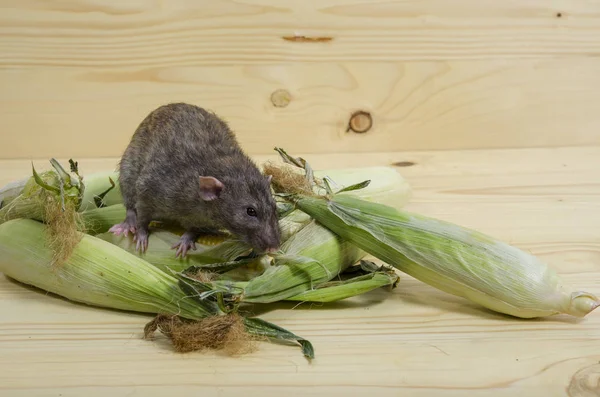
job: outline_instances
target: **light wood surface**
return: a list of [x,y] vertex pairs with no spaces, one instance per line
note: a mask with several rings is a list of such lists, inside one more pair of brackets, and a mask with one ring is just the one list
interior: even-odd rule
[[[208,107],[228,120],[249,152],[265,154],[276,144],[289,144],[303,152],[311,153],[556,146],[600,144],[600,113],[596,111],[600,105],[600,2],[585,0],[538,0],[516,1],[472,0],[379,1],[323,0],[165,1],[146,0],[115,2],[95,0],[40,1],[32,0],[0,0],[0,129],[3,141],[15,143],[0,146],[0,158],[31,158],[55,156],[102,157],[120,155],[137,125],[152,109],[167,102],[185,101]],[[364,135],[346,131],[351,115],[357,109],[372,113],[374,126]],[[290,101],[285,107],[275,107],[270,96],[278,90],[286,90]]]
[[107,2],[100,0],[67,0],[59,2],[32,0],[2,0],[2,23],[6,36],[0,48],[10,50],[0,64],[7,66],[117,67],[122,66],[157,67],[172,65],[236,65],[242,63],[265,64],[302,61],[315,62],[336,62],[354,59],[363,61],[418,60],[551,57],[563,55],[597,55],[600,51],[599,4],[593,0],[511,0],[500,3],[494,0],[425,0],[421,1],[289,0],[215,0],[211,1],[181,0],[170,1],[140,0],[133,2]]
[[[542,146],[599,144],[600,106],[600,58],[571,60],[380,63],[303,64],[270,66],[180,67],[144,69],[89,71],[82,68],[7,71],[0,70],[1,97],[4,103],[0,110],[0,129],[5,140],[15,143],[0,146],[0,158],[21,158],[57,156],[120,156],[137,126],[148,113],[164,103],[182,101],[208,107],[227,120],[236,132],[244,148],[252,153],[269,153],[275,145],[288,145],[302,152],[360,152],[413,149],[429,149]],[[350,115],[357,110],[369,111],[373,118],[373,127],[363,135],[347,130]],[[280,89],[286,89],[292,97],[286,108],[272,106],[270,94]]]
[[[211,354],[174,354],[166,343],[141,340],[141,330],[150,317],[81,306],[35,291],[0,277],[0,396],[167,396],[313,396],[400,396],[599,396],[597,381],[600,370],[600,313],[596,311],[580,322],[559,316],[537,321],[518,320],[485,312],[464,300],[448,296],[405,275],[394,292],[379,291],[335,305],[279,305],[262,316],[313,341],[317,357],[312,364],[307,363],[296,348],[264,343],[256,353],[237,359]],[[304,156],[317,168],[357,165],[403,164],[397,169],[410,181],[415,194],[407,209],[473,227],[539,255],[561,273],[567,283],[600,294],[600,147],[577,148],[367,153],[358,157],[350,154]],[[0,185],[28,175],[30,162],[2,160],[0,164]],[[117,159],[78,159],[84,172],[89,173],[112,168]],[[41,159],[35,163],[41,167],[48,163]]]

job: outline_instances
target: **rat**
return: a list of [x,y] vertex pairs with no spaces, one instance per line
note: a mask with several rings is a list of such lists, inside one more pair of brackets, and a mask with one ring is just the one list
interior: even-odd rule
[[227,123],[215,114],[197,106],[185,103],[172,103],[158,107],[147,115],[136,129],[119,163],[119,182],[126,211],[126,219],[109,230],[116,235],[132,233],[136,242],[136,251],[145,252],[148,246],[149,226],[151,221],[173,222],[184,228],[185,232],[171,249],[177,249],[175,257],[185,257],[189,250],[196,249],[195,242],[202,233],[225,229],[260,253],[272,253],[279,248],[281,237],[274,198],[271,192],[271,176],[265,176],[243,150]]

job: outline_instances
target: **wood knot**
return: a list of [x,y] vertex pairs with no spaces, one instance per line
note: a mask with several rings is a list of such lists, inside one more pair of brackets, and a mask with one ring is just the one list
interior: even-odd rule
[[351,130],[357,133],[364,133],[370,130],[373,124],[372,117],[369,112],[361,111],[357,111],[351,115],[348,125],[347,131]]
[[392,163],[393,166],[400,167],[410,167],[415,165],[417,163],[410,161],[400,161]]
[[581,369],[574,374],[567,389],[568,395],[571,397],[596,397],[600,396],[600,364],[594,364],[592,365]]
[[292,98],[291,94],[287,90],[283,89],[278,89],[271,94],[271,100],[272,104],[276,107],[287,107],[289,103],[290,103]]

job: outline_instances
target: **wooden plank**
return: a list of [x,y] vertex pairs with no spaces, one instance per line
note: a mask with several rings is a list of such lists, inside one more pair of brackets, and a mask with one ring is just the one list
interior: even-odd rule
[[[555,316],[541,321],[522,321],[488,313],[461,299],[450,297],[405,275],[394,292],[379,291],[332,306],[281,304],[260,315],[310,339],[315,344],[317,359],[309,365],[294,348],[263,343],[256,353],[236,359],[212,354],[174,354],[166,343],[141,340],[141,331],[150,317],[91,308],[48,296],[0,277],[0,395],[15,396],[59,395],[65,396],[146,395],[261,396],[352,395],[359,394],[459,397],[467,393],[478,396],[584,396],[583,392],[567,394],[568,385],[590,389],[600,368],[600,315],[594,312],[581,322]],[[599,189],[600,147],[578,148],[368,153],[360,156],[360,165],[394,165],[413,186],[414,197],[408,209],[478,228],[537,254],[557,269],[568,283],[593,292],[600,293],[600,193]],[[301,154],[317,168],[356,166],[358,158],[353,154],[313,155]],[[31,171],[29,161],[1,160],[0,165],[0,184],[19,179]],[[79,159],[83,170],[89,173],[113,168],[116,158],[106,159]],[[35,160],[36,167],[46,168],[47,160]],[[254,156],[259,163],[274,156]]]
[[[153,396],[172,394],[187,396],[239,396],[240,390],[247,396],[277,396],[282,394],[296,396],[344,396],[371,393],[378,396],[464,396],[465,391],[478,396],[566,396],[565,389],[580,370],[592,367],[600,360],[598,314],[579,324],[561,320],[517,321],[486,314],[467,304],[462,304],[406,277],[394,294],[379,291],[331,308],[281,306],[262,316],[310,339],[315,345],[317,358],[309,365],[294,347],[261,344],[258,352],[234,359],[211,353],[182,355],[173,353],[167,343],[141,340],[141,330],[150,317],[106,311],[72,304],[4,280],[0,280],[1,295],[0,306],[5,314],[0,325],[0,381],[0,394],[8,396],[39,396],[43,395],[88,396],[143,394]],[[591,275],[565,276],[568,282],[583,285],[599,285],[600,277],[595,273]]]
[[[76,68],[0,70],[0,126],[5,144],[0,145],[0,158],[89,157],[120,156],[139,122],[154,108],[168,102],[185,101],[210,108],[229,121],[245,149],[254,154],[270,153],[275,145],[285,146],[304,153],[356,152],[577,145],[600,144],[600,88],[600,58],[553,59],[552,60],[488,61],[310,64],[255,66],[137,68],[117,70]],[[350,117],[357,109],[370,112],[374,125],[368,132],[360,134],[347,130]],[[288,91],[291,99],[287,107],[275,107],[271,98],[273,93],[282,89]]]
[[164,2],[145,0],[130,2],[106,2],[98,0],[71,0],[56,2],[33,0],[2,0],[0,19],[0,67],[66,66],[73,67],[153,67],[295,62],[299,61],[320,62],[426,60],[551,57],[565,55],[597,56],[600,52],[600,2],[584,0],[533,0],[521,1],[469,0],[382,1],[320,0],[301,1],[255,0],[236,2],[223,0],[203,1],[183,0]]

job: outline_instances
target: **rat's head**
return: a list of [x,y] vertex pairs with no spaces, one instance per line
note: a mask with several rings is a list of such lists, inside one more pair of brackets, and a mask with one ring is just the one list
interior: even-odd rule
[[270,178],[257,172],[227,177],[221,180],[211,176],[200,176],[200,187],[201,197],[212,210],[213,217],[232,233],[250,245],[260,253],[273,252],[279,248],[281,237],[278,221],[275,201],[270,190]]

